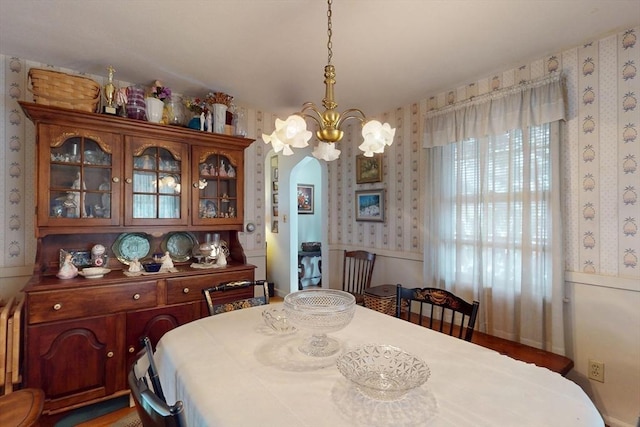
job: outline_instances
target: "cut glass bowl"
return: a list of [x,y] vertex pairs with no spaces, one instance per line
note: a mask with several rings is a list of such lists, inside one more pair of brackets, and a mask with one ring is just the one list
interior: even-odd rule
[[388,345],[379,345],[369,344],[347,351],[337,359],[337,367],[341,374],[353,383],[362,394],[373,399],[388,401],[401,399],[411,390],[424,384],[430,376],[430,369],[424,361],[396,347]]
[[287,318],[296,329],[310,333],[312,337],[299,347],[300,351],[310,356],[324,357],[332,355],[338,352],[340,348],[340,344],[336,339],[327,337],[327,333],[340,330],[350,323],[353,317],[355,309],[355,297],[345,291],[325,289],[300,290],[286,295],[284,299],[284,308]]
[[279,307],[277,308],[268,308],[263,310],[262,314],[264,322],[268,326],[274,331],[279,334],[285,335],[290,334],[296,331],[295,327],[293,326],[287,318],[284,308]]

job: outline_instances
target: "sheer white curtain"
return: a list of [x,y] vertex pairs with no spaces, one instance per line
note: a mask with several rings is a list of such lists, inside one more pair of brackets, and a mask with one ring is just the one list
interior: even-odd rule
[[559,167],[559,120],[564,118],[563,84],[560,75],[552,77],[522,85],[431,113],[427,116],[425,141],[428,163],[426,200],[425,279],[427,284],[448,289],[469,300],[480,300],[480,330],[564,355],[563,292],[563,265]]

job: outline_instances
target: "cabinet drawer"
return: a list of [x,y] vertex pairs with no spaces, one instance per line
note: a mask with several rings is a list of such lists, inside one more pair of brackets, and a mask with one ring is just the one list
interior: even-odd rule
[[[253,270],[242,271],[226,273],[219,273],[200,276],[170,279],[167,280],[167,303],[172,304],[203,300],[202,290],[206,288],[226,282],[242,280],[253,280],[254,277]],[[239,295],[242,299],[243,294]],[[250,288],[249,292],[253,292]]]
[[135,284],[128,284],[105,286],[95,286],[79,289],[29,293],[27,323],[32,324],[60,320],[108,314],[123,311],[154,307],[157,303],[157,286],[155,281],[140,282]]

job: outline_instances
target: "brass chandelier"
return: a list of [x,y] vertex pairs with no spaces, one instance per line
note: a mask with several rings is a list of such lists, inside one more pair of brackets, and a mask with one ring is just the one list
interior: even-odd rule
[[286,156],[294,154],[292,148],[302,148],[307,147],[312,134],[307,128],[306,118],[313,120],[317,126],[316,136],[319,141],[312,154],[316,158],[327,161],[338,159],[341,151],[335,148],[335,144],[342,140],[344,132],[341,128],[346,121],[353,119],[358,120],[362,126],[363,143],[359,147],[366,157],[371,157],[376,153],[383,153],[385,146],[392,144],[395,131],[387,122],[383,124],[376,120],[368,120],[360,109],[352,108],[340,113],[336,111],[337,105],[334,99],[335,67],[331,64],[332,54],[332,0],[327,0],[328,8],[327,16],[328,26],[327,35],[328,62],[324,69],[325,96],[322,102],[324,109],[322,113],[313,102],[306,102],[300,111],[290,116],[285,120],[276,119],[274,132],[270,135],[262,134],[263,141],[267,144],[271,143],[275,153],[281,152]]

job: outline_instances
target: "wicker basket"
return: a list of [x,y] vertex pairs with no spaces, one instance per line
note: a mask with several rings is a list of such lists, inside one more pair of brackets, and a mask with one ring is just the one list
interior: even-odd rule
[[100,100],[101,87],[94,81],[88,78],[45,69],[30,68],[29,74],[32,84],[32,90],[34,97],[34,103],[90,112],[96,112],[98,104]]
[[386,296],[380,296],[370,295],[366,293],[364,295],[364,306],[370,309],[392,316],[396,316],[396,295]]

